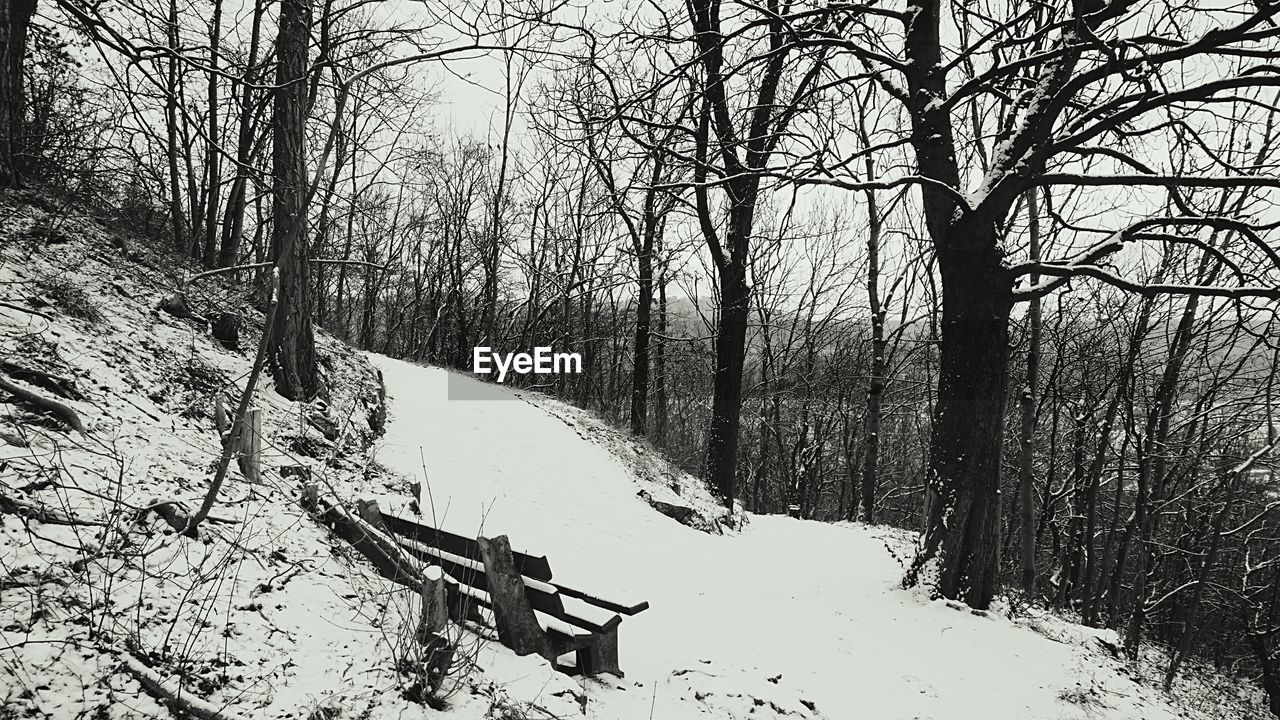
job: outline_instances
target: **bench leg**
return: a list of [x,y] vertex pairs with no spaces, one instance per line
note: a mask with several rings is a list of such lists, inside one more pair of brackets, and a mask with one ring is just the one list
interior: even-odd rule
[[618,664],[617,627],[606,633],[598,634],[587,647],[579,649],[576,654],[578,669],[583,676],[592,676],[603,673],[612,674],[620,678],[625,677]]

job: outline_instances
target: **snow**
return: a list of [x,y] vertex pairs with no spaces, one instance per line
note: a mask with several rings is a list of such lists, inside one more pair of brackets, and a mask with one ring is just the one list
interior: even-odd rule
[[[594,717],[649,717],[691,717],[690,703],[716,717],[745,717],[755,705],[739,703],[740,695],[774,698],[785,690],[788,712],[807,713],[806,701],[828,718],[1139,718],[1162,720],[1181,716],[1157,691],[1133,681],[1097,640],[1108,634],[1024,609],[1013,619],[999,613],[982,613],[900,589],[901,563],[913,536],[900,531],[858,524],[832,525],[775,516],[755,516],[739,534],[715,535],[690,529],[654,512],[636,497],[638,478],[612,455],[597,423],[583,415],[563,419],[564,405],[532,393],[510,391],[510,402],[447,400],[447,383],[476,382],[445,370],[369,355],[386,377],[390,403],[388,433],[375,452],[380,462],[408,475],[421,475],[424,462],[436,511],[450,531],[509,535],[515,545],[547,555],[556,580],[598,592],[648,600],[652,608],[623,622],[620,628],[620,664],[627,676],[611,690],[592,682]],[[552,681],[553,673],[543,667],[537,677]]]
[[[44,210],[0,193],[0,288],[7,303],[49,302],[35,314],[0,306],[0,355],[74,377],[87,399],[66,401],[84,418],[88,439],[0,403],[0,494],[104,525],[66,527],[0,513],[0,716],[65,720],[169,717],[122,666],[142,660],[167,685],[237,717],[396,720],[435,715],[402,695],[408,681],[393,669],[417,623],[416,597],[378,577],[368,563],[301,512],[296,478],[282,475],[282,466],[304,464],[351,508],[357,499],[378,497],[381,507],[407,513],[414,498],[425,516],[460,534],[508,535],[515,548],[548,556],[556,581],[617,600],[652,605],[619,626],[621,677],[568,678],[536,656],[519,658],[492,640],[451,628],[459,644],[458,673],[446,681],[446,716],[462,720],[511,717],[660,718],[997,719],[1251,717],[1252,695],[1228,703],[1198,684],[1179,684],[1176,703],[1153,688],[1151,662],[1128,667],[1105,648],[1115,637],[1017,606],[980,614],[897,586],[914,535],[885,527],[822,524],[768,515],[728,521],[700,482],[672,468],[646,446],[577,409],[535,393],[490,387],[500,400],[450,400],[447,385],[476,379],[350,350],[322,334],[319,345],[333,393],[325,405],[287,402],[264,383],[254,401],[263,411],[265,484],[253,487],[233,471],[200,540],[178,537],[156,518],[134,527],[135,510],[163,497],[194,507],[203,495],[219,445],[209,410],[214,393],[242,388],[262,318],[251,311],[239,353],[217,346],[203,326],[153,309],[184,272],[171,258],[58,205]],[[373,363],[382,371],[390,401],[386,435],[365,452]],[[41,289],[49,276],[73,284],[102,316],[97,322],[74,316],[71,305]],[[328,444],[304,418],[320,413],[346,431],[346,440]],[[39,223],[56,223],[58,242],[4,242]],[[694,529],[655,511],[647,499],[692,508]],[[210,286],[206,304],[244,303],[230,283]],[[292,446],[300,435],[324,450],[309,458]],[[1206,683],[1239,692],[1240,682],[1206,673]],[[220,377],[210,388],[192,381]]]

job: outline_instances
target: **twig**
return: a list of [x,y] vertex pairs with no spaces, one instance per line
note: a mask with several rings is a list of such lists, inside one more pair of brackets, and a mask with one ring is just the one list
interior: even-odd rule
[[[232,272],[262,269],[273,266],[273,262],[262,262],[209,270],[194,275],[187,279],[187,284],[198,280]],[[328,265],[338,265],[361,266],[379,270],[387,270],[387,266],[358,260],[334,259],[310,259],[309,264]]]
[[47,321],[52,322],[53,318],[48,315],[35,310],[18,305],[2,301],[0,301],[0,307],[11,309],[21,312],[23,312],[37,316]]

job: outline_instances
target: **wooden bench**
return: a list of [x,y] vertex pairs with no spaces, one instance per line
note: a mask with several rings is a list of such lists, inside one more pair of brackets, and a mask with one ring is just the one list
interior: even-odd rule
[[[553,580],[549,562],[545,556],[511,550],[511,557],[523,588],[523,593],[540,628],[546,635],[557,669],[573,674],[595,675],[600,673],[623,674],[618,664],[618,628],[624,615],[634,615],[648,608],[648,602],[625,602],[606,599]],[[418,559],[443,568],[449,586],[451,614],[467,617],[466,600],[494,612],[494,604],[479,541],[425,525],[416,520],[396,514],[367,509],[373,503],[362,503],[362,514],[369,521],[386,529],[402,549]],[[570,653],[575,655],[575,665],[561,664],[557,658]]]

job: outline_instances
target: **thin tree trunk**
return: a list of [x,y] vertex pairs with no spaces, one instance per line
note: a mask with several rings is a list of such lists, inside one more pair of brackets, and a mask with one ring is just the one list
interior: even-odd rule
[[223,4],[221,0],[215,0],[210,28],[209,62],[211,70],[208,74],[208,118],[207,175],[208,181],[203,251],[202,260],[206,266],[213,267],[217,259],[219,237],[217,231],[221,180],[219,119],[218,110],[218,76]]
[[[630,411],[630,429],[633,434],[643,437],[646,433],[650,366],[651,316],[653,289],[653,252],[658,223],[655,206],[655,190],[651,188],[646,192],[643,224],[643,236],[637,259],[638,269],[638,291]],[[655,177],[660,171],[661,163],[656,163]]]
[[654,438],[658,448],[664,448],[667,440],[667,428],[668,402],[666,368],[666,337],[668,330],[666,279],[665,269],[658,280],[658,338],[655,349],[655,399]]
[[1202,561],[1186,612],[1186,618],[1181,636],[1175,651],[1171,657],[1164,681],[1164,688],[1166,692],[1170,690],[1178,670],[1190,651],[1197,629],[1197,624],[1206,586],[1220,550],[1223,532],[1226,522],[1233,509],[1238,489],[1254,463],[1261,454],[1260,452],[1230,471],[1228,481],[1226,497],[1221,508],[1212,521],[1210,543]]
[[167,41],[170,54],[167,63],[166,94],[166,110],[167,154],[169,174],[169,202],[174,244],[176,249],[185,255],[189,250],[187,245],[186,226],[182,202],[179,161],[178,117],[178,60],[177,56],[178,36],[178,13],[176,0],[170,0],[167,22]]
[[[874,190],[867,190],[868,235],[867,247],[868,255],[867,291],[872,323],[872,356],[866,406],[866,444],[862,477],[861,500],[863,507],[863,520],[870,525],[876,522],[876,500],[880,443],[881,409],[886,380],[886,343],[884,335],[885,310],[882,306],[879,295],[881,221]],[[867,163],[869,176],[871,169],[871,161],[868,157]]]
[[[1036,412],[1042,332],[1041,301],[1038,296],[1031,300],[1027,318],[1029,339],[1026,357],[1026,380],[1021,397],[1021,418],[1019,444],[1019,476],[1018,495],[1020,527],[1021,582],[1023,591],[1028,599],[1035,597],[1036,588],[1034,505],[1034,463]],[[1038,212],[1037,191],[1033,188],[1027,194],[1030,250],[1030,262],[1039,262],[1041,251]],[[1031,274],[1028,283],[1033,286],[1039,281],[1039,275]]]
[[236,173],[230,190],[224,219],[222,241],[217,263],[219,267],[229,267],[236,264],[241,250],[249,175],[248,166],[254,155],[254,97],[253,84],[257,77],[256,67],[261,35],[261,24],[265,3],[259,0],[255,2],[250,40],[249,53],[246,62],[240,108],[237,144]]

